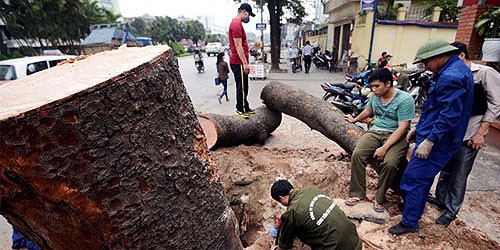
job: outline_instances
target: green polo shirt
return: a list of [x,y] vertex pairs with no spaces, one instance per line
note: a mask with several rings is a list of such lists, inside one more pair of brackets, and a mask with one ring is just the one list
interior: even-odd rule
[[367,104],[367,107],[372,109],[374,114],[374,126],[369,130],[387,131],[391,132],[395,131],[398,127],[398,122],[405,121],[409,121],[415,117],[415,108],[414,101],[410,94],[406,92],[402,91],[398,89],[396,94],[391,101],[386,104],[381,103],[381,98],[374,95],[371,96]]
[[341,209],[337,207],[325,193],[316,187],[308,187],[301,190],[297,190],[292,193],[289,198],[289,205],[286,211],[282,216],[282,225],[280,229],[279,240],[279,246],[284,249],[292,249],[295,236],[304,243],[308,245],[314,250],[330,250],[334,249],[347,250],[352,250],[361,249],[361,242],[357,233],[355,225],[347,218]]

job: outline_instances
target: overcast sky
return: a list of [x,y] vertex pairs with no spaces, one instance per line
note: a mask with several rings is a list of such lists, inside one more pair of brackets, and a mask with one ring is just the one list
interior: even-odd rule
[[[214,23],[225,28],[229,26],[232,18],[236,16],[239,4],[232,0],[118,0],[122,16],[127,17],[135,17],[147,14],[153,16],[168,16],[174,18],[181,16],[189,17],[194,19],[198,16],[212,16],[214,19]],[[244,27],[247,32],[261,33],[255,29],[256,23],[260,23],[260,10],[254,9],[253,11],[256,15],[256,17],[252,18],[248,24],[244,24]],[[311,3],[312,1],[303,0],[303,2],[310,2],[304,6],[306,6],[306,11],[309,15],[305,18],[309,20],[314,17],[314,9]],[[268,23],[269,15],[266,7],[264,7],[264,23]],[[253,1],[244,0],[241,2],[248,2],[253,5]],[[269,34],[269,24],[265,32]]]
[[[214,19],[214,23],[223,27],[228,27],[232,18],[236,16],[239,5],[232,0],[118,0],[119,2],[121,14],[125,17],[136,17],[146,14],[154,16],[168,16],[174,18],[181,16],[192,18],[196,18],[198,16],[212,16]],[[260,21],[260,12],[254,8],[253,12],[258,16],[251,18],[250,24],[245,24],[244,26],[247,31],[256,32],[255,28],[255,24]],[[265,9],[264,19],[266,23],[268,14]]]

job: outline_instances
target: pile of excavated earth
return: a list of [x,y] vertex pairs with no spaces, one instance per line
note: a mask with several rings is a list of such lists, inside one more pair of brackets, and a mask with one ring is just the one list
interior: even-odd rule
[[[282,123],[264,145],[222,147],[215,149],[212,153],[216,161],[219,175],[227,192],[230,197],[248,196],[248,203],[233,206],[239,220],[241,236],[244,246],[248,249],[269,249],[275,240],[270,234],[274,227],[274,216],[284,212],[286,208],[273,201],[270,196],[270,187],[276,179],[286,178],[297,188],[314,185],[326,191],[352,220],[358,228],[358,232],[363,241],[363,249],[499,249],[500,245],[482,232],[467,225],[459,219],[446,228],[433,223],[439,215],[438,210],[431,205],[427,205],[421,223],[421,229],[418,233],[395,237],[389,234],[387,229],[401,220],[401,214],[397,207],[399,196],[387,194],[386,212],[381,214],[373,211],[372,204],[368,202],[351,207],[343,205],[348,192],[350,173],[350,157],[336,144],[319,133],[310,129],[297,119],[284,115]],[[377,176],[375,171],[369,167],[367,174],[368,200],[373,200]],[[294,249],[311,249],[297,240]],[[492,219],[498,220],[498,214],[493,211],[484,211],[490,214]]]

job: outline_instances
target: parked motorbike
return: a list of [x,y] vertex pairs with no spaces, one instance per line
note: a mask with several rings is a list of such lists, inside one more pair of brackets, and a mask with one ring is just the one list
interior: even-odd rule
[[330,69],[333,61],[331,54],[327,49],[323,55],[319,50],[319,48],[315,48],[313,51],[312,60],[316,68]]
[[347,114],[351,114],[354,116],[358,115],[365,107],[371,92],[369,86],[369,85],[363,83],[362,78],[361,81],[358,80],[354,82],[348,81],[345,83],[330,83],[326,82],[320,85],[325,92],[322,99],[331,103],[337,107],[343,112]]
[[426,100],[426,93],[432,83],[432,73],[424,70],[420,70],[413,73],[409,74],[409,81],[410,85],[408,91],[413,98],[415,103],[415,107],[418,109],[422,108]]
[[349,82],[356,83],[362,85],[369,85],[368,80],[369,76],[371,75],[373,71],[370,69],[369,69],[357,74],[346,75],[345,79]]

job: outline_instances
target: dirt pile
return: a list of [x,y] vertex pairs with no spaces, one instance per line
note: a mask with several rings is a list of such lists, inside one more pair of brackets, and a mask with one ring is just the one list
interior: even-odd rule
[[[268,234],[274,225],[273,221],[274,215],[284,212],[284,208],[272,201],[270,197],[269,188],[276,179],[286,178],[297,188],[314,185],[324,190],[333,198],[345,198],[348,192],[350,173],[350,166],[349,157],[334,143],[317,133],[298,123],[293,118],[285,117],[283,123],[264,146],[242,146],[227,148],[220,148],[212,152],[217,163],[218,171],[228,195],[236,197],[247,194],[249,198],[248,204],[234,208],[245,230],[242,234],[243,244],[251,249],[268,249],[274,240]],[[388,203],[387,208],[391,216],[388,223],[378,224],[366,221],[352,221],[357,225],[359,233],[363,240],[364,249],[499,249],[500,245],[481,232],[471,228],[458,219],[448,228],[435,225],[434,220],[440,215],[434,207],[428,205],[421,221],[421,229],[419,233],[396,237],[388,234],[387,229],[400,221],[401,217],[400,213],[396,206],[398,200],[397,196],[388,196]],[[376,172],[369,168],[367,174],[368,198],[373,200],[376,183]],[[295,249],[310,249],[297,241]]]

